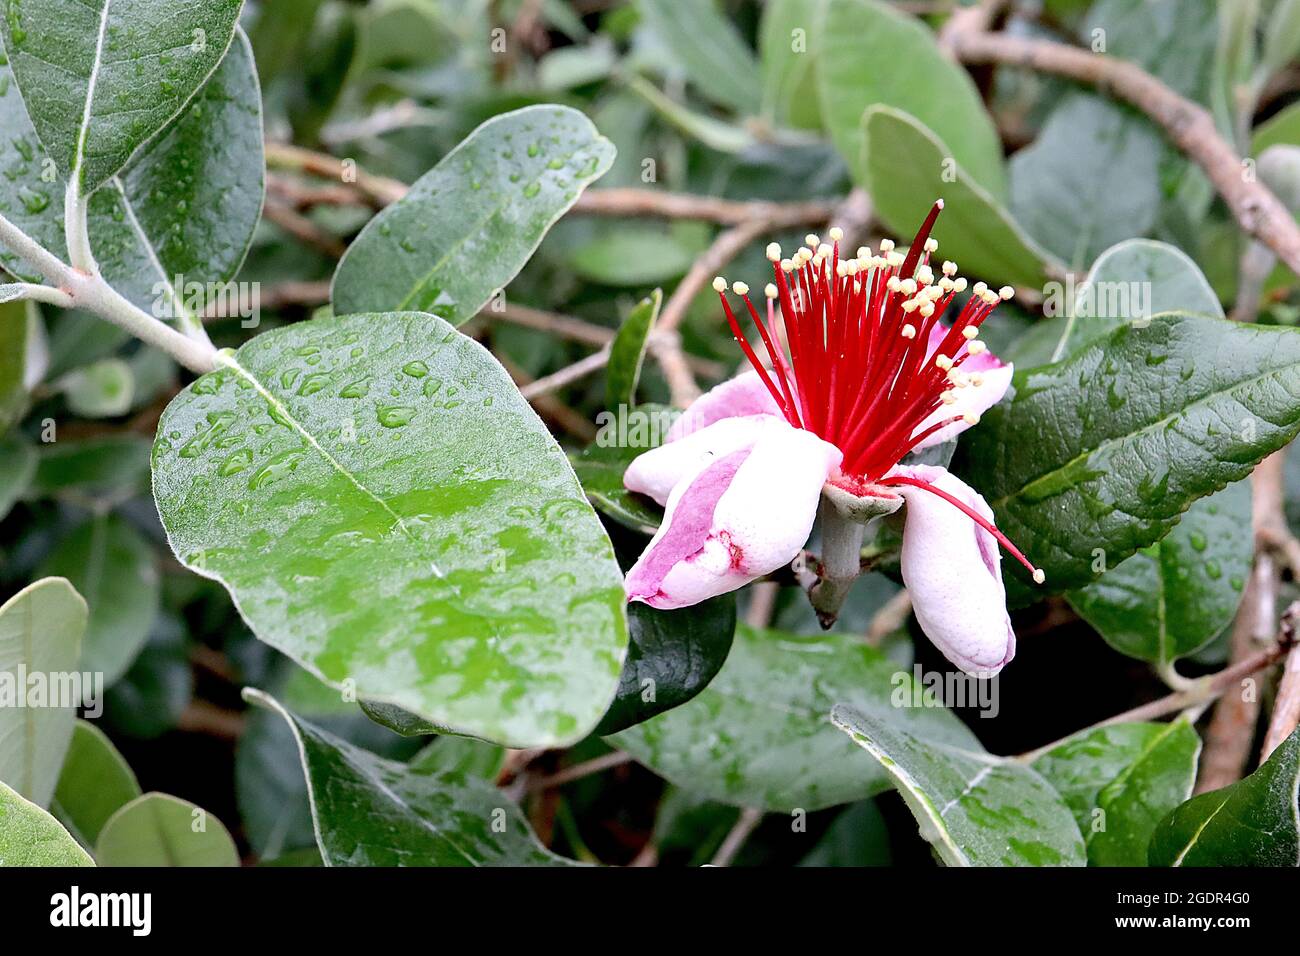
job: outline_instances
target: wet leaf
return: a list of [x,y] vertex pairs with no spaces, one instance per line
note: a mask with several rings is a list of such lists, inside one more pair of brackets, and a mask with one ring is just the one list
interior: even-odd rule
[[497,362],[480,346],[431,314],[393,313],[320,319],[265,333],[242,346],[225,367],[194,382],[173,401],[160,422],[153,463],[155,497],[173,549],[186,566],[227,586],[256,635],[335,687],[350,679],[358,698],[398,705],[439,725],[513,746],[554,746],[583,738],[602,716],[616,688],[627,641],[622,583],[611,545],[556,443]]

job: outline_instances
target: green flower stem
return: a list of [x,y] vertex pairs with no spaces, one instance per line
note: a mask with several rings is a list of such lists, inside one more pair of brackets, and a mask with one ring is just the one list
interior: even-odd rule
[[861,551],[865,528],[864,524],[844,517],[829,500],[823,497],[819,510],[822,545],[820,579],[809,589],[809,598],[823,628],[832,626],[853,584],[861,573]]
[[[61,305],[85,309],[124,329],[141,340],[162,350],[188,369],[200,374],[213,370],[216,365],[216,349],[210,344],[194,340],[151,316],[130,302],[107,283],[96,269],[84,270],[71,267],[40,245],[4,216],[0,214],[0,242],[23,258],[44,276],[52,288],[31,297]],[[69,236],[70,250],[81,241]]]

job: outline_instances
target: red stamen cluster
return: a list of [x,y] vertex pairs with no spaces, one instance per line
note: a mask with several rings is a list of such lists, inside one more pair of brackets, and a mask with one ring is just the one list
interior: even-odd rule
[[[975,341],[981,324],[1011,289],[994,292],[979,282],[934,352],[930,351],[930,336],[954,296],[966,289],[966,279],[954,278],[956,265],[946,261],[938,279],[928,263],[938,244],[929,237],[943,203],[936,201],[904,257],[887,239],[875,257],[864,247],[855,258],[841,259],[839,230],[832,229],[829,249],[814,236],[790,258],[782,259],[775,243],[768,247],[776,281],[767,287],[766,321],[754,307],[745,284],[737,281],[732,290],[742,298],[771,361],[771,371],[763,365],[741,327],[726,297],[726,281],[720,277],[713,282],[736,340],[790,424],[813,432],[843,451],[842,473],[857,484],[913,485],[940,495],[985,527],[1039,579],[1041,573],[989,522],[957,500],[925,483],[885,474],[922,441],[944,427],[964,419],[974,425],[974,416],[953,416],[916,431],[937,409],[955,401],[954,390],[978,383],[978,375],[967,376],[958,369],[971,356],[984,351],[983,343]],[[780,343],[774,312],[775,300],[779,301],[789,357]]]

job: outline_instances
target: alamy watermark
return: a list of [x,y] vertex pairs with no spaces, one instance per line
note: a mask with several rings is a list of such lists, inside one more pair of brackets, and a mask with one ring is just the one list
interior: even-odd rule
[[924,671],[920,664],[914,664],[911,671],[897,671],[891,677],[892,690],[890,699],[891,705],[897,708],[977,708],[981,718],[995,718],[1000,711],[1000,688],[999,677],[982,678],[957,671]]
[[12,670],[0,671],[0,709],[55,709],[84,707],[83,716],[89,719],[96,719],[103,714],[104,680],[103,672],[29,671],[25,663],[20,663]]
[[1052,281],[1044,286],[1043,314],[1048,317],[1074,314],[1075,319],[1102,318],[1124,318],[1136,328],[1147,328],[1152,318],[1152,283],[1144,281],[1119,281],[1101,280],[1076,285],[1074,273],[1067,273],[1064,282]]
[[164,321],[190,316],[200,320],[204,317],[227,318],[240,318],[242,328],[251,329],[260,325],[260,282],[201,282],[189,280],[182,274],[176,274],[170,281],[158,281],[152,287],[152,315]]

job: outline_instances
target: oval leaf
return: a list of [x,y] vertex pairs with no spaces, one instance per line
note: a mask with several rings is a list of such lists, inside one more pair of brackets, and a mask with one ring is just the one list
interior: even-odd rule
[[[1094,549],[1100,548],[1111,565],[1166,536],[1192,502],[1246,476],[1256,462],[1289,442],[1300,429],[1300,332],[1289,328],[1249,327],[1214,318],[1175,314],[1156,317],[1147,328],[1125,327],[1085,347],[1066,361],[1015,373],[1015,397],[991,409],[958,447],[959,472],[980,489],[997,515],[999,527],[1047,573],[1046,588],[1070,591],[1097,578]],[[1008,576],[1010,597],[1018,603],[1043,593],[1042,587],[1030,592],[1013,570]]]
[[570,108],[550,105],[525,108],[489,119],[411,187],[409,193],[371,219],[340,261],[331,287],[335,313],[414,309],[433,313],[457,326],[470,318],[520,271],[553,223],[575,202],[582,189],[609,169],[615,149],[582,114]]
[[946,203],[934,231],[943,257],[957,261],[964,272],[985,277],[989,281],[1042,289],[1050,272],[1061,271],[1062,265],[1029,237],[995,198],[954,161],[948,147],[914,117],[893,108],[873,106],[861,118],[865,139],[861,183],[867,189],[882,220],[896,233],[910,237],[938,197]]
[[291,714],[270,696],[251,688],[244,691],[247,700],[282,716],[293,730],[308,783],[317,842],[326,866],[556,866],[579,865],[548,852],[536,839],[519,809],[491,783],[455,770],[441,771],[434,764],[414,766],[387,760],[356,747]]
[[199,4],[183,0],[142,0],[126,3],[115,0],[28,0],[10,5],[0,23],[0,35],[36,131],[64,178],[76,184],[78,195],[88,195],[125,166],[134,154],[175,118],[221,62],[234,34],[243,0],[212,0]]
[[142,793],[135,774],[109,739],[99,728],[85,720],[78,720],[59,776],[51,809],[55,816],[84,846],[93,847],[105,823],[119,809]]
[[921,833],[947,865],[959,866],[1084,866],[1086,853],[1078,827],[1061,797],[1036,771],[1014,761],[991,756],[980,747],[964,750],[953,747],[935,747],[877,716],[864,714],[849,706],[836,706],[831,718],[835,725],[880,762],[918,822]]
[[0,606],[0,778],[39,806],[47,806],[54,791],[59,772],[76,721],[76,702],[32,697],[36,689],[30,678],[39,678],[49,694],[66,685],[60,678],[76,673],[88,613],[85,601],[64,578],[46,578],[26,587]]
[[226,827],[213,815],[186,800],[155,791],[138,797],[118,809],[104,824],[96,844],[95,859],[101,867],[234,867],[240,865],[237,849]]
[[848,700],[863,711],[911,729],[926,742],[978,749],[978,742],[957,718],[940,706],[895,707],[895,694],[909,702],[916,698],[912,676],[855,636],[832,633],[808,637],[741,626],[737,628],[731,651],[721,671],[693,701],[610,738],[611,743],[628,751],[639,761],[672,782],[699,795],[730,804],[781,811],[797,808],[812,810],[862,799],[888,787],[888,779],[878,764],[863,755],[827,721],[835,703]]
[[656,289],[629,313],[620,326],[612,343],[607,371],[606,407],[615,411],[621,406],[629,408],[633,406],[641,369],[650,335],[658,315],[662,299],[662,290]]
[[35,804],[27,800],[4,783],[0,781],[0,867],[82,867],[95,865],[91,858],[55,818]]
[[194,382],[171,403],[161,420],[154,455],[154,493],[172,548],[187,566],[226,585],[255,634],[331,684],[352,680],[358,697],[396,705],[444,726],[513,746],[551,746],[583,738],[603,715],[617,685],[627,641],[622,580],[610,543],[558,446],[491,354],[440,319],[418,312],[325,318],[266,333],[245,344],[221,369]]

